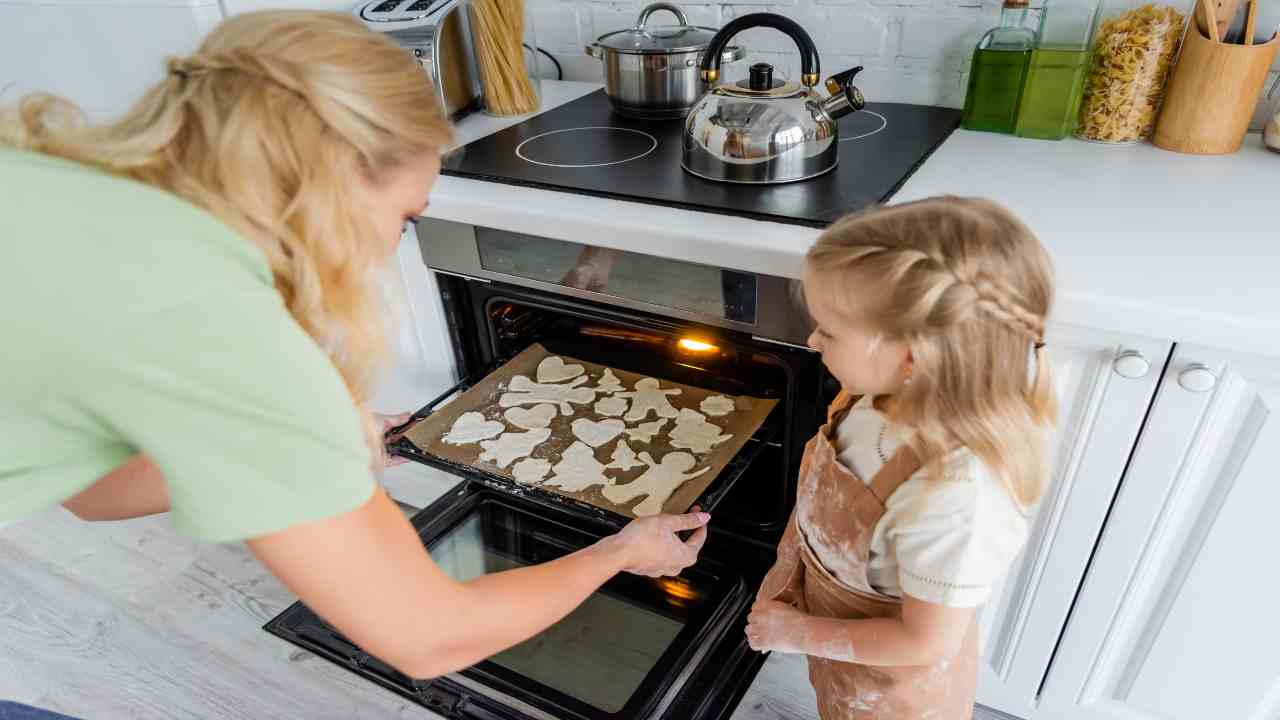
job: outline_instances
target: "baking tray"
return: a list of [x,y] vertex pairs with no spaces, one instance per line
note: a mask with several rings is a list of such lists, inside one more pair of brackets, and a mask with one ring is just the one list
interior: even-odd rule
[[[540,344],[533,344],[473,384],[466,381],[416,413],[403,428],[403,437],[389,446],[394,454],[450,471],[514,493],[577,506],[595,513],[628,519],[636,516],[630,511],[643,497],[619,506],[606,499],[597,485],[580,492],[517,482],[510,473],[513,464],[504,469],[478,459],[481,449],[478,444],[448,445],[441,439],[464,412],[480,412],[488,420],[503,421],[499,399],[515,375],[535,378],[538,365],[551,354]],[[727,416],[707,419],[733,437],[704,454],[693,453],[697,461],[694,471],[707,467],[711,470],[682,484],[662,506],[663,513],[682,513],[697,504],[709,513],[772,438],[777,425],[766,422],[777,404],[777,400],[730,395],[738,409]],[[548,459],[554,464],[575,439],[569,423],[577,418],[605,419],[589,405],[580,405],[570,417],[557,414],[551,423],[552,437],[535,449],[530,457]],[[658,378],[664,389],[679,389],[682,393],[669,399],[674,407],[696,409],[704,399],[720,393]],[[668,453],[679,450],[670,445],[669,432],[675,425],[672,419],[650,443],[629,442],[635,453],[647,452],[658,462]],[[567,364],[582,364],[589,379],[583,386],[594,386],[607,367],[579,358],[560,355]],[[628,392],[645,375],[609,367]],[[595,449],[596,460],[607,465],[616,444],[616,438]],[[634,480],[644,472],[643,467],[624,472],[608,472],[620,485]],[[465,386],[465,392],[452,397]],[[626,424],[633,428],[639,421]]]

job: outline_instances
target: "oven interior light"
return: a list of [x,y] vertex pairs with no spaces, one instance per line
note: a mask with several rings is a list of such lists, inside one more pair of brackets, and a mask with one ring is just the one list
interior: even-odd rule
[[678,347],[683,350],[688,352],[701,354],[705,353],[709,353],[719,350],[718,346],[699,340],[692,338],[681,338],[678,342]]
[[700,598],[701,593],[696,589],[687,581],[681,578],[665,578],[657,579],[656,582],[668,596],[671,599],[675,601],[691,601]]

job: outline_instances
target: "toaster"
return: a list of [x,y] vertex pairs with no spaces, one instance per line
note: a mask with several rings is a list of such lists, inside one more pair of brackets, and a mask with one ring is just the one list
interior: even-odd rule
[[376,31],[386,33],[414,56],[430,78],[440,105],[451,119],[456,120],[479,107],[481,92],[465,7],[461,0],[373,0],[356,7],[353,11],[367,26]]

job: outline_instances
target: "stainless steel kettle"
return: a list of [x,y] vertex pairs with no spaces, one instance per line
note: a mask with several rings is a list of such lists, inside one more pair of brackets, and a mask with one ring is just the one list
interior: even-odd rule
[[[726,182],[757,184],[782,183],[812,178],[833,170],[838,160],[838,119],[865,106],[863,95],[851,82],[861,67],[834,74],[825,84],[830,96],[824,97],[812,88],[818,84],[820,70],[818,53],[810,36],[794,20],[772,13],[755,13],[739,17],[724,26],[712,39],[701,61],[701,77],[713,86],[690,111],[685,127],[681,166],[688,172],[707,179]],[[732,84],[715,84],[719,77],[721,55],[728,44],[739,32],[756,27],[770,27],[788,34],[797,44],[801,57],[801,83],[774,80],[772,66],[764,62],[751,65],[749,78]]]

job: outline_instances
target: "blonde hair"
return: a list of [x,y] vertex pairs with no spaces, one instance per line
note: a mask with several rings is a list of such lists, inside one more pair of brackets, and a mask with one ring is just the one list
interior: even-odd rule
[[[344,14],[303,11],[266,11],[237,15],[214,29],[193,56],[168,59],[169,76],[150,89],[118,122],[88,127],[81,111],[68,101],[41,93],[23,98],[0,119],[0,143],[69,159],[166,190],[208,211],[263,250],[287,309],[305,331],[327,350],[356,404],[363,410],[385,345],[384,302],[374,274],[386,251],[353,187],[359,172],[376,183],[408,161],[439,150],[451,142],[452,132],[419,65],[399,46]],[[366,412],[365,422],[372,441],[378,434]]]
[[[957,446],[967,447],[1001,480],[1022,508],[1038,501],[1048,477],[1046,433],[1056,419],[1057,401],[1043,340],[1055,290],[1050,257],[1029,229],[1007,210],[984,199],[941,197],[847,216],[825,231],[807,255],[807,289],[843,320],[907,344],[913,359],[912,381],[894,396],[893,418],[915,431],[909,443],[935,478],[939,476],[946,455]],[[1034,378],[1028,382],[1028,361],[1034,352]]]

